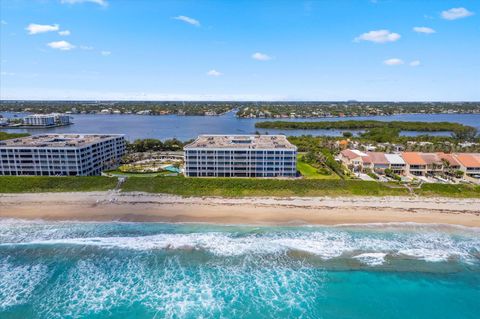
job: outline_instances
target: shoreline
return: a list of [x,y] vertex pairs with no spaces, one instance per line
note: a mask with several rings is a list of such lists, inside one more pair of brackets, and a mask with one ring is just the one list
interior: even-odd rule
[[195,223],[269,225],[326,225],[384,223],[402,223],[447,224],[474,227],[480,227],[480,199],[427,198],[405,197],[289,197],[285,198],[275,197],[228,198],[214,197],[185,197],[163,194],[107,191],[101,192],[51,193],[0,194],[0,218],[39,219],[65,221],[118,221],[141,222],[190,222]]
[[56,128],[73,125],[74,123],[72,122],[68,124],[59,124],[43,126],[37,125],[31,125],[13,126],[0,126],[1,129],[45,129]]

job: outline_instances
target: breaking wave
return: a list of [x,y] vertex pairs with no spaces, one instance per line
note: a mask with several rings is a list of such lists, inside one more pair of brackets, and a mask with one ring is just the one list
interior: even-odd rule
[[[475,229],[470,232],[446,232],[423,226],[421,229],[418,225],[403,226],[395,232],[372,230],[371,226],[350,229],[346,228],[278,228],[267,230],[260,228],[248,229],[228,228],[218,232],[218,227],[211,231],[189,232],[181,228],[184,232],[166,232],[162,227],[151,235],[139,234],[126,226],[121,224],[114,228],[103,229],[97,225],[88,223],[70,224],[25,224],[23,231],[17,226],[14,232],[2,232],[0,239],[0,247],[19,246],[43,246],[56,245],[79,246],[91,246],[103,249],[121,249],[143,251],[163,250],[168,251],[183,250],[204,251],[220,257],[251,255],[283,254],[298,251],[327,260],[334,258],[352,258],[364,264],[373,266],[385,263],[390,258],[403,259],[416,259],[432,262],[455,260],[467,263],[480,262],[480,237]],[[188,230],[188,226],[182,226]]]

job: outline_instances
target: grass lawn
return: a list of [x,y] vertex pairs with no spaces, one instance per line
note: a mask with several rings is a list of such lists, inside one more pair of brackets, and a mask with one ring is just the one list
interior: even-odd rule
[[298,154],[297,157],[297,169],[305,179],[323,179],[336,180],[341,178],[335,173],[331,171],[331,175],[326,175],[320,174],[317,172],[317,168],[314,167],[309,164],[302,161],[301,158],[302,154]]
[[117,184],[118,179],[98,176],[86,177],[78,177],[74,176],[70,177],[29,176],[0,176],[0,193],[4,193],[53,192],[67,192],[90,191],[102,191],[114,189]]

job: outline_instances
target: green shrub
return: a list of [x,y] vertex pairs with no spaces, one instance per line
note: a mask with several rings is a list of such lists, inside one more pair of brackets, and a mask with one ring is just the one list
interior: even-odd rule
[[0,141],[3,140],[18,138],[28,136],[31,134],[25,133],[12,133],[0,132]]
[[122,191],[141,191],[155,193],[162,193],[175,194],[185,196],[224,196],[228,197],[251,196],[336,196],[359,195],[369,196],[408,195],[408,190],[404,188],[392,188],[390,184],[386,183],[348,180],[304,179],[275,179],[253,178],[194,178],[172,177],[157,177],[147,180],[140,177],[130,177],[122,186]]
[[332,172],[328,169],[324,167],[320,168],[317,171],[318,174],[325,175],[332,175]]
[[114,189],[117,184],[117,179],[113,178],[98,176],[90,176],[86,177],[78,176],[61,177],[39,176],[0,176],[0,193],[10,193],[61,192],[90,191],[102,191]]

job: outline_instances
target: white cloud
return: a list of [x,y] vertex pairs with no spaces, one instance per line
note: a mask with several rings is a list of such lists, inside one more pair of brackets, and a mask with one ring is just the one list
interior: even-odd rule
[[5,20],[1,20],[1,24],[3,25],[7,25],[8,24]]
[[419,66],[421,65],[421,61],[417,60],[414,60],[410,62],[409,65],[413,67]]
[[259,61],[267,61],[272,59],[272,57],[266,54],[258,52],[255,53],[251,55],[252,58]]
[[107,6],[108,4],[109,3],[105,0],[61,0],[61,3],[66,4],[70,4],[87,3],[94,3],[103,6]]
[[67,36],[71,34],[72,33],[68,30],[62,30],[64,31],[59,31],[58,34],[62,36]]
[[415,32],[427,34],[432,34],[437,32],[433,29],[428,27],[414,27],[413,29]]
[[200,22],[197,20],[193,18],[186,16],[181,15],[173,18],[174,19],[179,20],[184,22],[198,27],[199,25],[200,27]]
[[208,77],[209,76],[216,77],[218,77],[224,74],[216,70],[213,69],[207,72]]
[[386,65],[391,66],[401,65],[404,64],[404,61],[398,58],[390,58],[392,59],[388,59],[382,62]]
[[0,75],[5,76],[12,76],[16,75],[16,73],[3,71],[1,73],[0,71]]
[[95,49],[91,46],[81,45],[78,47],[82,50],[92,50]]
[[103,56],[107,56],[111,55],[111,51],[102,51],[99,53]]
[[397,33],[391,32],[389,30],[383,29],[381,30],[375,30],[364,33],[354,39],[355,42],[364,41],[369,41],[377,43],[396,42],[399,38],[400,40],[401,35]]
[[25,28],[28,32],[31,35],[48,32],[57,31],[59,30],[59,26],[58,24],[50,25],[43,25],[31,23]]
[[67,51],[75,48],[75,46],[68,42],[63,40],[61,41],[57,41],[51,42],[47,44],[48,46],[54,49],[62,50],[63,51]]
[[452,8],[448,10],[442,11],[441,15],[443,19],[450,20],[454,20],[474,15],[474,13],[462,7],[458,7],[460,8]]

